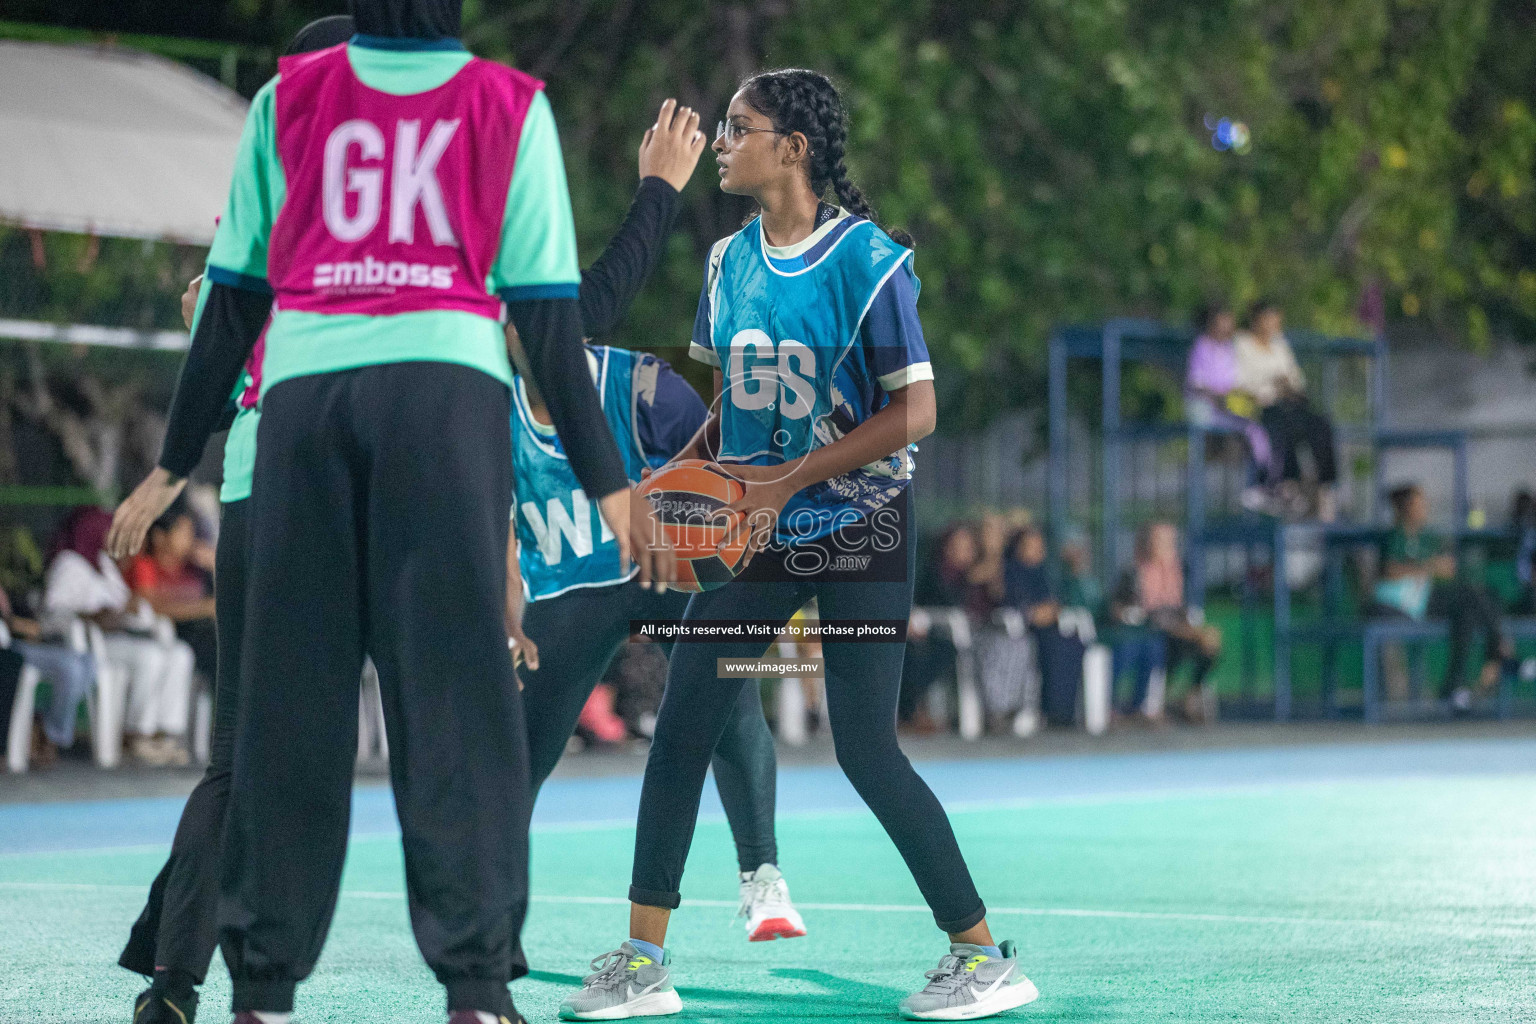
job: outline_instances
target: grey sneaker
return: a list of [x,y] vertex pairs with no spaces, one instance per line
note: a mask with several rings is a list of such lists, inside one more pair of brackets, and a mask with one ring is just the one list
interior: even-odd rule
[[976,944],[953,943],[936,970],[925,972],[929,981],[924,989],[903,999],[898,1007],[903,1018],[917,1020],[968,1020],[990,1016],[1029,1003],[1039,996],[1038,990],[1019,969],[1015,945],[1010,940],[1000,944],[1001,958],[988,957]]
[[747,917],[746,930],[750,941],[755,942],[806,936],[806,929],[803,920],[791,903],[787,884],[776,865],[765,863],[754,872],[740,874],[740,905],[737,917]]
[[666,955],[660,965],[625,941],[620,948],[592,960],[590,966],[596,972],[584,978],[582,990],[563,1001],[559,1009],[559,1017],[564,1020],[615,1020],[643,1016],[655,1016],[679,1013],[682,1008],[681,999],[671,984],[667,967],[671,957]]

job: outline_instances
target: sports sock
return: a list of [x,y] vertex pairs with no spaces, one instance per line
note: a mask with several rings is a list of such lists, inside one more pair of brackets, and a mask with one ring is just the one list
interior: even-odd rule
[[664,958],[664,952],[663,948],[652,943],[631,937],[627,940],[637,951],[649,957],[657,964],[661,964]]
[[291,1013],[287,1012],[279,1012],[253,1011],[253,1014],[261,1024],[290,1024]]
[[1001,958],[1001,951],[999,946],[993,946],[983,945],[978,947],[982,953],[990,957]]
[[188,995],[194,993],[197,983],[195,978],[190,972],[177,968],[157,967],[150,986],[158,992],[173,995]]

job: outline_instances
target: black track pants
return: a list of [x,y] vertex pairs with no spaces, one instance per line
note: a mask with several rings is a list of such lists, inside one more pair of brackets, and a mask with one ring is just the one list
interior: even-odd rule
[[158,966],[187,973],[201,985],[217,943],[217,909],[221,842],[229,793],[239,687],[239,668],[247,576],[248,499],[222,505],[215,571],[215,588],[218,649],[210,759],[203,777],[189,796],[177,828],[169,858],[152,885],[147,903],[133,929],[118,963],[125,968],[149,976]]
[[334,912],[346,847],[357,733],[359,678],[365,652],[377,666],[389,743],[391,777],[402,830],[409,912],[418,947],[448,992],[450,1008],[502,1012],[515,942],[526,910],[529,783],[522,702],[514,678],[504,625],[505,554],[512,483],[507,387],[475,369],[447,363],[404,362],[289,379],[273,385],[264,396],[250,517],[252,551],[239,713],[220,900],[220,940],[233,978],[234,1010],[290,1010],[295,985],[312,971]]

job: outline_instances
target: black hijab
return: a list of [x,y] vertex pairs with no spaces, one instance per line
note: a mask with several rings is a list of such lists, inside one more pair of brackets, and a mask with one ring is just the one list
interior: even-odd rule
[[407,39],[457,39],[461,33],[462,0],[347,0],[358,34]]
[[292,55],[308,53],[329,48],[348,41],[356,32],[353,20],[349,15],[334,15],[315,20],[306,25],[293,37],[285,51],[285,55]]

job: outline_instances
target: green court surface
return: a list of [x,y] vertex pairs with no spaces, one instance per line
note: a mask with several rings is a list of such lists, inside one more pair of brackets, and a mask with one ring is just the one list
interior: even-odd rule
[[[952,820],[990,910],[995,935],[1016,940],[1042,998],[1000,1020],[1105,1023],[1155,1022],[1536,1021],[1536,761],[1530,770],[1285,778],[1226,786],[1218,772],[1205,783],[1116,792],[1020,797],[993,787],[952,803]],[[735,866],[725,824],[701,822],[669,941],[686,1021],[895,1020],[897,999],[922,981],[945,947],[900,859],[868,812],[842,808],[781,816],[780,859],[811,933],[804,939],[749,945],[735,915]],[[120,943],[164,854],[164,847],[130,847],[87,852],[39,851],[0,854],[0,1021],[123,1022],[139,980],[112,965]],[[323,959],[301,994],[294,1024],[442,1021],[441,994],[416,952],[407,923],[398,839],[378,834],[353,839],[337,917]],[[547,824],[534,836],[533,907],[525,937],[535,971],[513,989],[529,1022],[553,1021],[559,999],[587,971],[587,960],[622,941],[633,830],[620,822]],[[225,1022],[229,982],[216,960],[199,1019]]]

